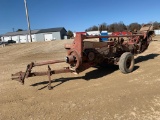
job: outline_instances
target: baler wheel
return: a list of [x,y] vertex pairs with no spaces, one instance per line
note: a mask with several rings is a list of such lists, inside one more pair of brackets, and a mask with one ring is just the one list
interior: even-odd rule
[[119,61],[119,68],[122,73],[126,74],[132,72],[134,68],[134,58],[133,54],[129,52],[126,52],[122,54]]
[[76,69],[80,67],[78,66],[80,66],[82,61],[79,55],[76,51],[72,50],[74,51],[70,51],[69,55],[73,55],[75,58],[75,59],[74,63],[73,63],[70,65]]

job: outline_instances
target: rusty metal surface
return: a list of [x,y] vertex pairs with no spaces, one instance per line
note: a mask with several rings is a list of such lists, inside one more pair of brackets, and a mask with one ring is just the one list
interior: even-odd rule
[[[24,72],[21,71],[17,73],[10,75],[12,76],[12,80],[16,80],[22,83],[23,85],[24,83],[25,78],[30,77],[41,76],[48,75],[49,79],[49,86],[51,86],[51,76],[54,74],[66,73],[70,72],[70,73],[75,71],[69,69],[69,67],[63,68],[64,69],[55,70],[51,70],[50,66],[48,64],[48,71],[40,72],[31,72],[27,73],[29,72],[28,71]],[[28,75],[27,77],[26,75],[28,73]],[[50,87],[49,88],[50,90]]]
[[51,61],[47,61],[36,63],[34,63],[34,66],[39,66],[51,64],[60,63],[65,62],[65,60],[49,60]]

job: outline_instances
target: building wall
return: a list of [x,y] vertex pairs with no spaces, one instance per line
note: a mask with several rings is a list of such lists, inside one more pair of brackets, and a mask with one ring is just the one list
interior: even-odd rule
[[6,41],[11,40],[11,36],[4,36],[3,41],[8,42]]
[[53,32],[52,35],[52,40],[61,40],[61,36],[60,32]]
[[95,36],[96,35],[100,35],[100,31],[88,31],[87,33],[88,35],[92,35]]
[[27,35],[19,35],[19,39],[20,43],[24,43],[28,42],[27,37]]
[[[67,33],[63,28],[60,32],[56,32],[44,33],[40,33],[31,35],[32,37],[32,41],[34,42],[38,41],[36,42],[41,41],[46,41],[44,36],[47,34],[50,34],[51,36],[51,40],[60,40],[65,38],[63,37],[67,35]],[[24,43],[29,41],[30,43],[30,36],[28,35],[18,35],[14,36],[7,36],[1,37],[2,41],[7,41],[12,39],[13,40],[17,42],[15,43]]]
[[12,36],[12,40],[16,41],[17,44],[19,41],[19,36]]
[[[52,32],[50,33],[43,33],[44,38],[42,39],[45,41],[57,40],[61,40],[61,37],[60,32]],[[47,38],[45,37],[48,36]]]
[[38,33],[40,34],[35,34],[35,41],[37,42],[41,41],[45,41],[44,38],[44,33]]
[[52,33],[45,33],[43,34],[44,36],[44,41],[49,41],[53,40],[53,36]]
[[64,36],[67,36],[67,31],[64,29],[63,28],[60,32],[61,39],[64,39]]
[[64,36],[64,39],[69,39],[68,36]]
[[4,37],[1,37],[1,41],[4,41]]
[[160,30],[154,30],[154,31],[156,35],[160,35]]
[[[33,34],[31,36],[32,38],[32,42],[36,42],[35,36],[37,35]],[[25,37],[29,37],[27,38],[28,40],[27,41],[31,42],[30,37],[30,35],[29,35]]]

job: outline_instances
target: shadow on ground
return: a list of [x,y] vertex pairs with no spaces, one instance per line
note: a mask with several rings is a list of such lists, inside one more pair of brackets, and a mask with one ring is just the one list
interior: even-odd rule
[[151,59],[153,59],[159,56],[160,54],[149,54],[145,56],[140,56],[135,59],[135,64],[142,62],[147,61]]
[[[58,85],[52,86],[52,89],[68,81],[80,79],[86,80],[87,81],[97,79],[110,74],[119,69],[119,67],[115,65],[110,66],[109,64],[108,66],[102,67],[95,67],[96,69],[85,74],[85,76],[76,77],[72,77],[62,78],[52,80],[51,83],[60,82],[60,83],[56,84]],[[146,61],[152,59],[153,59],[159,55],[160,54],[149,54],[145,56],[140,56],[135,59],[135,64]],[[46,85],[38,90],[41,90],[45,88],[49,86],[48,85],[49,81],[42,81],[44,82],[40,82],[30,85],[33,86]],[[133,71],[137,70],[139,67],[140,66],[135,66]]]
[[[119,67],[114,65],[115,66],[111,65],[113,66],[100,67],[96,67],[96,69],[85,74],[85,76],[76,77],[72,77],[62,78],[52,80],[51,83],[60,82],[60,83],[56,84],[58,85],[52,86],[52,89],[68,81],[82,79],[87,81],[97,79],[110,74],[119,69]],[[45,86],[37,90],[41,90],[47,87],[48,87],[48,85],[49,81],[42,81],[44,82],[40,82],[32,84],[31,86],[34,86],[45,85]],[[135,66],[134,71],[139,68],[139,66]]]

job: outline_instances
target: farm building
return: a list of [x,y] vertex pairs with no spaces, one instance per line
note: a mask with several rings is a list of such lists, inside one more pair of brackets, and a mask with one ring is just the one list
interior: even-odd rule
[[100,31],[88,31],[87,34],[92,36],[99,35],[100,35]]
[[156,35],[160,35],[160,30],[154,30],[155,34]]
[[75,38],[76,34],[80,34],[92,36],[103,35],[100,33],[107,33],[106,35],[111,35],[112,33],[113,32],[109,32],[109,34],[108,31],[88,31],[86,32],[77,32],[73,33],[73,34]]
[[[65,28],[64,27],[61,27],[57,28],[51,28],[47,29],[33,30],[31,32],[32,40],[33,42],[42,41],[60,40],[64,39],[67,35],[67,32]],[[3,41],[13,40],[17,42],[15,43],[21,43],[30,42],[30,38],[29,33],[28,31],[19,31],[17,32],[9,32],[5,34],[1,35],[2,42]]]

